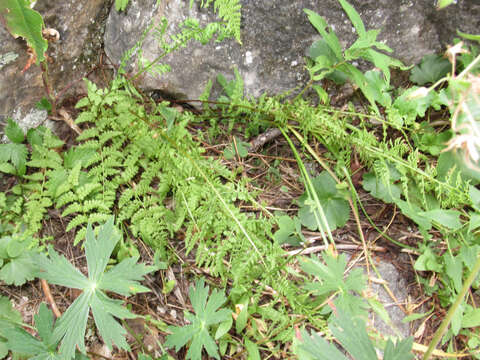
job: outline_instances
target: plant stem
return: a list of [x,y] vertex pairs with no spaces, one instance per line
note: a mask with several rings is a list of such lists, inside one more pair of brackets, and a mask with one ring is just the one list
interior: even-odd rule
[[424,355],[423,360],[428,360],[438,344],[451,321],[456,311],[462,302],[464,297],[470,288],[477,275],[480,270],[480,253],[477,257],[477,260],[471,272],[468,277],[465,281],[463,286],[454,303],[448,311],[446,316],[443,320],[440,326],[437,330],[425,354]]
[[53,90],[51,84],[50,77],[49,79],[48,66],[46,59],[45,61],[41,62],[42,78],[44,84],[45,90],[46,93],[48,97],[52,107],[51,111],[54,116],[56,115],[56,99],[53,93]]

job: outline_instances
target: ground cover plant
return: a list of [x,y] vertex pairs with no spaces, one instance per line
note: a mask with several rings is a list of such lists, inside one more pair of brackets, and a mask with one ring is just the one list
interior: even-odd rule
[[[376,40],[379,30],[366,30],[358,13],[346,0],[338,0],[359,36],[347,50],[322,17],[306,8],[305,14],[322,37],[308,49],[309,84],[293,98],[263,96],[257,99],[245,97],[241,76],[230,82],[219,76],[225,94],[215,101],[208,101],[210,85],[199,101],[204,109],[200,113],[172,107],[168,102],[154,102],[133,85],[121,66],[113,80],[101,87],[86,78],[87,95],[76,103],[75,141],[68,144],[43,126],[25,133],[10,119],[3,130],[11,142],[0,145],[0,281],[14,288],[39,278],[51,310],[42,302],[33,321],[27,323],[12,305],[13,296],[0,296],[0,357],[67,359],[96,355],[84,344],[102,340],[116,358],[129,352],[139,359],[270,358],[330,359],[346,357],[330,340],[335,339],[354,359],[376,359],[379,348],[387,359],[440,356],[478,356],[480,315],[476,305],[480,262],[477,230],[480,225],[480,200],[478,168],[479,51],[459,39],[480,40],[478,36],[460,33],[458,42],[447,50],[447,58],[431,55],[412,68],[385,54],[392,50]],[[408,339],[388,336],[367,325],[369,311],[389,323],[388,314],[375,296],[366,293],[371,270],[376,271],[370,242],[365,236],[366,228],[375,230],[384,243],[411,254],[415,280],[422,287],[418,303],[428,303],[431,309],[409,309],[406,321],[418,320],[423,331]],[[214,37],[239,36],[239,3],[218,0],[214,5],[223,21],[202,29],[194,19],[185,20],[178,36],[159,44],[166,51],[152,63],[139,62],[140,71],[166,71],[160,59],[192,40],[206,42]],[[44,80],[49,83],[44,54],[47,46],[35,40],[43,24],[24,1],[9,1],[0,10],[9,26],[24,13],[34,18],[27,32],[10,31],[26,38],[44,69]],[[349,81],[359,88],[359,97],[339,108],[332,107],[323,84],[330,82],[341,84]],[[366,263],[367,274],[358,268],[352,270],[336,234],[348,226]],[[366,197],[385,205],[416,234],[400,239],[387,223],[367,206]],[[270,128],[279,128],[281,153],[251,153],[249,140]],[[59,255],[60,241],[48,231],[48,224],[61,224],[70,245],[84,261]],[[292,183],[279,164],[260,161],[267,158],[291,157],[301,180]],[[76,289],[59,311],[48,284]],[[294,207],[276,208],[267,202],[270,192],[292,194]],[[411,85],[405,89],[392,86],[391,68],[410,72]],[[157,310],[157,304],[172,305],[183,310],[183,317]],[[228,138],[224,151],[213,152],[204,145]],[[371,63],[379,70],[362,71],[353,64],[360,59]],[[312,231],[320,242],[321,255],[312,254]],[[117,10],[123,10],[129,1],[116,1]],[[430,118],[437,114],[448,120],[435,123]],[[145,345],[148,336],[154,334],[152,346]],[[55,99],[50,96],[51,111],[56,111]],[[165,33],[165,22],[156,30]],[[133,319],[142,325],[133,329]],[[58,290],[57,301],[65,294]]]

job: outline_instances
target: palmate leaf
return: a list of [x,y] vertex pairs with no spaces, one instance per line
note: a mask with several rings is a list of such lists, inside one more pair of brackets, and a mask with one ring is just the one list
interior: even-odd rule
[[366,286],[366,279],[361,269],[354,269],[344,278],[347,262],[344,254],[335,257],[325,251],[322,255],[324,263],[317,257],[303,258],[300,263],[303,271],[316,277],[316,281],[305,282],[304,287],[319,296],[328,296],[333,293],[338,293],[335,304],[344,308],[351,309],[352,312],[358,314],[364,314],[365,303],[358,296]]
[[440,79],[447,74],[451,69],[451,65],[449,61],[441,56],[429,54],[429,55],[424,56],[420,64],[414,67],[411,72],[410,80],[415,83],[419,85],[424,85],[428,83],[433,83]]
[[33,280],[37,269],[34,256],[34,251],[27,249],[28,243],[27,241],[16,238],[8,237],[0,238],[0,261],[4,265],[0,264],[0,279],[9,285],[13,284],[17,286],[23,285],[27,280]]
[[[372,342],[366,330],[366,326],[364,321],[361,317],[353,315],[348,311],[338,306],[337,313],[333,318],[329,325],[330,330],[340,344],[351,356],[354,360],[377,360],[378,358]],[[307,331],[301,330],[301,340],[296,348],[296,352],[300,359],[323,360],[337,359],[344,360],[348,358],[340,352],[335,345],[327,341],[316,333],[309,335]],[[384,360],[412,360],[414,357],[411,351],[413,343],[412,337],[399,341],[395,344],[389,339],[384,350]]]
[[168,347],[174,346],[177,352],[190,341],[190,345],[186,357],[187,359],[200,360],[202,357],[202,349],[205,348],[210,357],[214,357],[216,359],[220,359],[217,349],[217,345],[209,333],[209,327],[213,325],[218,324],[229,319],[231,315],[231,311],[227,309],[218,309],[226,302],[226,297],[221,293],[214,289],[208,299],[209,287],[204,285],[204,280],[202,279],[195,283],[195,288],[190,287],[189,292],[189,297],[196,314],[194,315],[185,311],[185,317],[191,324],[181,327],[168,327],[172,334],[168,335],[165,345]]
[[72,358],[75,352],[76,345],[80,351],[85,352],[85,345],[84,340],[88,315],[91,308],[95,322],[100,334],[107,346],[111,349],[114,343],[122,349],[130,349],[125,339],[126,332],[123,328],[114,318],[132,318],[137,317],[121,305],[122,301],[111,299],[104,292],[111,291],[125,296],[150,290],[137,282],[145,275],[153,271],[155,267],[136,264],[137,258],[129,258],[105,272],[106,267],[115,246],[121,237],[113,222],[111,217],[107,222],[98,229],[97,237],[90,223],[87,228],[85,246],[88,270],[89,274],[88,278],[81,273],[62,256],[58,255],[51,247],[49,251],[49,257],[39,254],[38,263],[41,270],[38,276],[53,284],[75,288],[82,290],[82,294],[76,299],[58,321],[53,334],[54,341],[62,341],[60,348],[60,353],[67,358]]
[[7,345],[12,351],[22,355],[23,356],[27,355],[31,358],[36,359],[42,359],[63,360],[65,358],[57,353],[56,348],[58,343],[52,340],[52,336],[54,320],[52,312],[47,307],[44,302],[40,306],[38,314],[35,317],[35,325],[39,336],[42,340],[39,340],[20,327],[11,328],[6,335],[7,341]]

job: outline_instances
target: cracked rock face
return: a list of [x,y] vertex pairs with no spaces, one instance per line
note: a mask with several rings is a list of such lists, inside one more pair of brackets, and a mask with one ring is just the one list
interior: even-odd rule
[[[141,85],[146,89],[158,89],[179,97],[190,99],[198,99],[208,81],[220,73],[228,79],[234,79],[233,67],[237,67],[244,81],[247,94],[257,97],[263,93],[278,94],[304,85],[309,78],[305,70],[304,54],[308,48],[319,36],[308,20],[302,9],[310,9],[322,15],[337,34],[344,47],[351,45],[356,39],[355,30],[337,0],[316,1],[312,0],[242,0],[242,46],[231,39],[220,43],[212,42],[204,46],[192,41],[184,48],[164,58],[163,63],[171,66],[171,72],[161,76],[148,74],[142,78]],[[453,39],[457,28],[465,32],[476,33],[480,27],[480,3],[475,0],[464,0],[441,11],[436,11],[434,0],[351,0],[350,2],[360,14],[367,29],[382,29],[378,38],[394,50],[393,55],[408,65],[416,63],[426,54],[442,51]],[[164,16],[169,22],[167,35],[174,34],[180,22],[189,17],[194,17],[205,23],[216,18],[212,11],[199,8],[198,1],[191,9],[187,0],[176,0],[162,1],[158,6],[155,0],[132,0],[125,13],[118,14],[114,9],[110,12],[105,37],[105,51],[114,62],[120,63],[121,55],[137,42],[150,21],[158,24]],[[146,37],[142,48],[143,56],[151,61],[162,53],[152,33]]]

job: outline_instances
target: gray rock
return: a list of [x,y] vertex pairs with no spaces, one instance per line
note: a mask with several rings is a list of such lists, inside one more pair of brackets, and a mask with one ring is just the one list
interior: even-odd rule
[[[210,79],[222,72],[229,79],[233,79],[233,67],[237,67],[244,80],[246,92],[256,97],[263,93],[278,94],[304,85],[308,79],[304,66],[304,54],[313,41],[320,37],[310,24],[302,9],[307,8],[315,11],[327,19],[345,47],[351,44],[356,38],[355,30],[336,0],[315,1],[311,0],[242,0],[242,46],[231,39],[220,43],[212,42],[205,46],[192,42],[185,48],[165,57],[162,61],[171,66],[171,72],[163,76],[147,75],[142,78],[141,85],[146,89],[159,89],[175,95],[190,99],[197,99]],[[357,9],[368,29],[381,28],[379,39],[394,49],[393,56],[408,64],[416,63],[426,54],[440,51],[452,42],[457,27],[466,32],[475,33],[480,27],[480,4],[475,0],[464,0],[441,11],[435,10],[435,0],[412,1],[408,0],[350,0],[351,4]],[[151,19],[156,23],[164,16],[169,20],[168,35],[174,34],[178,24],[188,17],[198,18],[203,23],[215,19],[212,10],[199,9],[198,0],[191,9],[187,0],[176,0],[164,1],[157,8],[154,0],[132,0],[126,13],[120,15],[114,10],[110,12],[105,38],[105,50],[114,62],[119,63],[122,54],[134,45]],[[144,58],[152,60],[161,54],[153,36],[148,35],[142,48]]]
[[372,293],[377,295],[379,302],[383,304],[391,320],[391,324],[386,324],[376,313],[374,316],[374,326],[377,331],[384,335],[400,336],[404,338],[411,336],[410,324],[401,322],[406,315],[398,305],[405,305],[408,293],[407,290],[407,283],[403,275],[399,273],[395,266],[390,263],[382,261],[375,265],[378,271],[398,302],[397,304],[388,293],[382,284],[375,283],[371,282],[370,290]]
[[[50,42],[47,52],[50,59],[49,66],[50,79],[55,92],[57,93],[74,81],[81,78],[90,68],[92,63],[96,63],[103,44],[104,25],[110,8],[111,1],[95,0],[70,0],[60,1],[38,0],[34,8],[43,16],[46,27],[57,29],[60,34],[60,40],[54,43]],[[35,109],[35,103],[46,95],[39,66],[33,65],[23,73],[21,72],[27,62],[26,43],[21,39],[14,39],[0,23],[0,123],[5,123],[5,118],[12,117],[24,128],[35,126],[45,120],[46,112],[40,112]],[[70,88],[66,95],[71,95],[80,92],[85,92],[82,80]],[[31,122],[32,114],[36,114],[37,121]],[[38,120],[40,113],[44,120]]]

